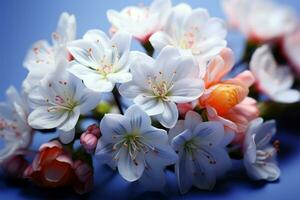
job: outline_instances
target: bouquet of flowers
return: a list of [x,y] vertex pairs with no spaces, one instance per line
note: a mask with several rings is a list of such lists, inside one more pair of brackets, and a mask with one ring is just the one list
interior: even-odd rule
[[[186,4],[172,5],[171,0],[155,0],[148,6],[129,6],[120,11],[107,10],[107,18],[112,25],[109,34],[97,29],[89,30],[80,38],[76,38],[76,17],[64,12],[60,17],[56,31],[52,35],[52,43],[42,40],[35,43],[28,52],[23,65],[29,71],[20,93],[13,87],[7,88],[7,101],[0,104],[0,134],[4,143],[0,150],[0,163],[6,174],[16,178],[27,179],[42,187],[50,188],[71,187],[79,194],[88,193],[93,187],[94,170],[93,165],[94,159],[115,169],[127,182],[137,182],[149,191],[161,191],[165,185],[165,171],[170,170],[176,174],[179,189],[182,194],[188,192],[192,186],[205,190],[213,190],[217,180],[232,168],[232,160],[242,160],[248,176],[255,180],[276,181],[280,176],[280,171],[275,158],[279,147],[278,141],[272,139],[276,132],[276,127],[274,110],[278,108],[288,109],[287,104],[298,105],[300,94],[296,88],[300,72],[300,26],[295,12],[290,8],[279,5],[269,0],[222,0],[222,6],[228,18],[228,23],[221,19],[212,17],[205,8],[192,8]],[[229,48],[226,40],[228,27],[240,31],[247,39],[244,55],[240,61],[236,62],[233,51]],[[53,135],[53,139],[46,143],[41,144],[38,152],[30,147],[36,132]],[[131,50],[132,39],[138,40],[144,48],[145,52]]]

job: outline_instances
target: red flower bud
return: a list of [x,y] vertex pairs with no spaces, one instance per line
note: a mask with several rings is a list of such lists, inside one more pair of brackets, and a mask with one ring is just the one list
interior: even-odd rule
[[25,177],[30,179],[38,185],[42,187],[53,188],[70,185],[75,177],[73,169],[73,163],[70,156],[64,151],[60,143],[56,141],[53,141],[42,145],[38,154],[35,158],[32,164],[28,167],[24,173]]
[[28,166],[29,165],[26,159],[21,155],[17,155],[15,156],[10,158],[3,164],[3,168],[8,175],[15,178],[22,178],[25,170]]
[[93,186],[93,170],[91,166],[84,162],[80,160],[77,160],[74,165],[74,168],[75,174],[77,177],[76,182],[75,180],[74,188],[77,193],[80,194],[86,193],[92,190]]

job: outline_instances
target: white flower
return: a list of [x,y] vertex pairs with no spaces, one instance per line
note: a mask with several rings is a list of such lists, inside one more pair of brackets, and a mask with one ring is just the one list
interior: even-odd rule
[[225,39],[227,34],[225,23],[221,19],[215,18],[210,17],[208,11],[202,8],[198,8],[193,10],[189,5],[185,4],[180,4],[175,6],[172,11],[163,30],[156,33],[151,36],[149,40],[156,50],[161,50],[164,46],[170,45],[179,48],[182,52],[186,52],[191,53],[195,56],[200,64],[204,64],[212,58],[220,53],[227,43]]
[[[52,35],[52,39],[53,45],[51,45],[45,40],[41,40],[33,44],[32,48],[28,52],[26,57],[23,63],[24,67],[30,72],[24,81],[23,85],[25,92],[29,93],[34,87],[38,85],[39,81],[49,73],[55,71],[57,66],[55,59],[57,55],[55,55],[63,52],[61,51],[66,51],[66,44],[71,41],[75,39],[76,35],[76,20],[74,15],[70,15],[67,13],[62,13],[59,20],[56,31]],[[64,56],[68,57],[67,51]]]
[[138,104],[148,115],[153,116],[164,126],[169,128],[174,126],[178,118],[178,111],[175,103],[183,103],[190,102],[197,99],[203,92],[203,82],[199,77],[199,69],[191,56],[185,56],[181,55],[178,49],[171,47],[167,47],[163,49],[155,60],[145,54],[138,52],[132,53],[131,70],[133,76],[133,80],[120,86],[119,90],[122,96],[133,99],[134,103]]
[[298,30],[290,34],[285,36],[283,43],[283,46],[285,54],[287,57],[292,67],[294,67],[294,69],[297,73],[299,77],[300,73],[300,34],[300,27]]
[[225,147],[232,139],[232,135],[226,135],[222,124],[217,122],[203,122],[201,116],[195,112],[189,111],[186,115],[185,120],[179,120],[174,128],[170,130],[169,134],[171,139],[172,146],[179,156],[179,159],[175,166],[175,170],[181,194],[182,193],[186,193],[193,185],[201,189],[211,189],[214,187],[217,177],[221,175],[231,167],[231,161]]
[[165,166],[176,163],[177,156],[168,143],[168,136],[166,131],[152,126],[150,117],[135,104],[126,110],[125,115],[115,114],[106,114],[100,124],[102,136],[99,140],[95,154],[101,159],[101,161],[109,165],[113,168],[117,166],[120,174],[123,178],[130,182],[138,180],[150,190],[158,190],[162,188],[165,183],[165,178],[164,171]]
[[277,165],[275,158],[276,158],[276,149],[272,146],[269,143],[276,131],[276,125],[274,120],[271,120],[264,123],[262,118],[257,118],[250,123],[245,137],[244,146],[244,164],[246,168],[248,174],[251,178],[255,180],[259,180],[263,179],[269,181],[274,181],[278,179],[280,175],[280,170]]
[[136,38],[142,42],[147,42],[148,38],[154,33],[162,28],[171,9],[171,0],[154,0],[149,7],[142,6],[136,7],[138,6],[130,6],[125,8],[120,12],[113,10],[107,10],[107,16],[109,21],[112,25],[112,31],[121,30],[128,32]]
[[[91,91],[84,87],[82,81],[63,70],[58,70],[47,75],[44,79],[40,81],[39,86],[32,90],[29,95],[30,105],[33,109],[28,118],[28,122],[34,129],[48,129],[57,128],[60,133],[60,138],[63,143],[68,143],[72,141],[74,137],[74,128],[79,118],[80,114],[88,112],[96,106],[100,99],[100,95]],[[67,61],[63,59],[58,67],[64,69]]]
[[111,92],[116,83],[123,83],[131,80],[131,75],[129,72],[129,66],[128,62],[129,56],[129,52],[131,41],[131,36],[124,32],[117,32],[110,40],[105,33],[99,30],[89,30],[84,36],[82,40],[78,40],[73,42],[68,45],[68,49],[75,59],[70,66],[69,71],[82,80],[89,89],[100,92]]
[[296,28],[297,24],[297,18],[295,12],[290,8],[276,3],[271,0],[223,0],[223,8],[229,20],[229,24],[241,31],[244,34],[251,40],[262,42],[268,40],[277,39],[275,38],[281,37],[288,33],[292,32]]
[[252,57],[250,64],[250,68],[256,79],[257,85],[259,89],[267,95],[273,100],[277,102],[286,103],[292,103],[296,102],[300,100],[300,95],[299,91],[290,88],[292,87],[294,80],[293,74],[291,72],[288,66],[278,66],[274,58],[270,49],[266,44],[256,50]]
[[54,47],[62,45],[65,46],[67,43],[76,39],[76,30],[77,28],[76,19],[74,15],[71,15],[65,12],[61,14],[57,27],[56,32],[55,31],[52,35],[52,40]]
[[0,164],[11,156],[22,153],[17,151],[24,149],[28,147],[31,141],[32,135],[32,131],[31,127],[27,124],[28,108],[27,102],[25,97],[21,97],[13,86],[6,90],[7,100],[8,101],[0,103],[0,139],[2,144],[0,148]]

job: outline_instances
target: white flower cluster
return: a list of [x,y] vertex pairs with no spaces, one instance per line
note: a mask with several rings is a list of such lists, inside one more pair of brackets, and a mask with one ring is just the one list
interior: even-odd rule
[[[6,143],[0,150],[0,163],[27,148],[32,138],[33,130],[42,130],[57,129],[61,143],[68,144],[75,140],[76,128],[86,115],[94,111],[103,96],[114,92],[120,113],[106,113],[103,118],[99,118],[101,135],[95,151],[96,157],[102,162],[118,170],[121,176],[129,182],[137,181],[150,190],[161,190],[165,183],[165,168],[174,164],[180,192],[185,194],[193,186],[198,188],[212,190],[218,178],[231,169],[231,150],[240,148],[247,173],[251,178],[273,181],[279,178],[280,172],[275,159],[276,149],[269,144],[276,130],[274,121],[265,122],[260,118],[256,100],[248,97],[250,85],[259,80],[259,87],[274,101],[288,103],[299,101],[300,97],[298,90],[292,89],[293,77],[288,67],[279,67],[274,59],[268,46],[263,46],[255,52],[250,65],[251,72],[247,70],[231,78],[229,73],[235,64],[233,52],[228,48],[226,39],[227,33],[226,24],[222,19],[211,17],[206,9],[202,8],[193,9],[185,3],[173,6],[171,0],[154,0],[150,6],[126,7],[122,11],[108,10],[107,17],[112,26],[110,36],[100,30],[89,30],[80,38],[76,39],[76,17],[65,12],[61,15],[56,32],[52,36],[52,46],[46,41],[39,41],[33,45],[26,57],[24,65],[29,72],[23,83],[24,97],[20,97],[13,87],[7,90],[8,102],[0,104],[0,135]],[[229,0],[224,2],[225,9],[230,15],[233,25],[256,38],[275,38],[282,32],[289,32],[293,29],[292,14],[273,5],[256,0],[252,6],[252,1],[239,1]],[[144,45],[152,46],[156,53],[154,58],[140,51],[131,51],[132,36]],[[266,13],[272,13],[280,9],[278,19],[264,23],[260,21]],[[128,107],[121,101],[125,99],[133,104]]]

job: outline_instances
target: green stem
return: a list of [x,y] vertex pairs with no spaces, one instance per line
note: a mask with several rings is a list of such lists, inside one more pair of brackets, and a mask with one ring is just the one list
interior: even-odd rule
[[113,96],[114,96],[115,102],[120,112],[120,114],[124,115],[122,114],[124,114],[122,107],[121,98],[121,96],[117,88],[118,87],[115,87],[112,92]]

